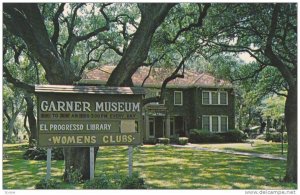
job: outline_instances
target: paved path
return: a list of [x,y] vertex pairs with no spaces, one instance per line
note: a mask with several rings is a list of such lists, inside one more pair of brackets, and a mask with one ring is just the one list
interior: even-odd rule
[[230,150],[219,149],[213,148],[206,148],[198,146],[192,145],[172,145],[173,147],[184,148],[191,148],[197,150],[213,152],[224,153],[237,155],[241,155],[255,157],[266,159],[279,160],[285,160],[286,162],[286,158],[272,155],[268,154],[253,153],[249,152],[242,152]]

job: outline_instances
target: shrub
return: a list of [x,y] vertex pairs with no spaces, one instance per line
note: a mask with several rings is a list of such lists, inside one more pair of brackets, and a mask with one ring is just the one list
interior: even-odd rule
[[232,130],[225,132],[219,134],[222,134],[224,139],[224,143],[225,142],[237,143],[245,141],[247,139],[247,135],[241,131],[237,130]]
[[206,131],[196,129],[192,129],[190,135],[190,142],[193,143],[216,143],[235,142],[242,142],[246,140],[247,136],[241,131],[233,130],[225,132],[221,132],[213,133]]
[[168,138],[158,138],[158,143],[166,145],[170,144],[170,139]]
[[187,144],[189,139],[186,137],[179,137],[177,143],[177,144],[182,145],[186,145]]
[[196,129],[192,129],[190,135],[190,142],[193,143],[219,143],[223,142],[223,141],[222,137],[218,134],[217,133],[213,133],[206,131]]
[[83,188],[86,189],[146,189],[146,186],[143,178],[139,177],[139,174],[136,172],[134,172],[131,177],[129,176],[120,175],[119,173],[116,173],[113,177],[105,174],[100,175],[99,177],[95,177],[93,180],[87,181],[84,183]]
[[103,174],[98,177],[96,177],[93,179],[85,182],[83,186],[84,189],[117,189],[116,185],[113,185],[112,181],[111,183],[111,178],[106,175],[107,174]]
[[23,158],[27,160],[46,160],[47,158],[47,152],[46,150],[42,148],[38,148],[34,147],[35,148],[30,148],[24,153]]
[[[281,142],[282,137],[281,133],[277,132],[273,132],[271,133],[267,133],[265,137],[265,141],[270,142],[268,141],[277,142]],[[284,132],[283,137],[284,142],[287,142],[287,134],[288,133]]]
[[76,169],[75,170],[72,166],[70,170],[67,171],[70,173],[66,174],[67,176],[66,181],[70,183],[75,184],[83,182],[83,178],[82,180],[83,177],[80,171],[81,170]]
[[40,180],[35,186],[35,189],[59,189],[60,187],[58,183],[58,182],[55,181],[51,179],[44,179]]
[[[23,158],[27,160],[46,160],[47,158],[47,150],[43,148],[31,147],[33,148],[28,148],[24,154],[23,153]],[[51,159],[54,160],[64,160],[63,148],[52,148],[51,155]]]
[[145,189],[147,188],[145,184],[145,182],[143,178],[139,177],[139,174],[136,172],[134,172],[131,177],[129,176],[125,177],[121,182],[121,189]]
[[53,155],[51,155],[53,160],[64,160],[64,157],[63,148],[53,148],[51,154]]

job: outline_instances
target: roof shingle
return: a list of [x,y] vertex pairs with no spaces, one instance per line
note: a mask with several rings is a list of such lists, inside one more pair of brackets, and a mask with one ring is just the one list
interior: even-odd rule
[[[217,87],[232,87],[231,83],[227,81],[215,78],[215,77],[207,73],[200,73],[188,70],[185,70],[184,78],[177,78],[169,82],[167,86],[176,86],[189,87],[196,86]],[[108,65],[104,65],[99,68],[97,68],[90,70],[83,75],[83,81],[95,80],[102,84],[106,83],[112,71],[114,70],[115,66]],[[161,68],[152,68],[149,78],[145,82],[144,86],[155,86],[160,87],[165,79],[170,76],[173,70],[169,69]],[[141,86],[144,80],[148,74],[150,68],[142,66],[136,71],[132,77],[133,82],[135,86]]]

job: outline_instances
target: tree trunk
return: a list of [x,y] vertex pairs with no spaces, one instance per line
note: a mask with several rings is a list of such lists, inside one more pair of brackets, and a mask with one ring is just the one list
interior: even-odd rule
[[8,143],[12,143],[12,135],[14,126],[15,118],[13,117],[12,116],[9,122],[9,125],[8,134],[6,142]]
[[146,60],[150,47],[152,38],[156,30],[161,24],[163,22],[169,11],[175,4],[139,4],[139,8],[141,12],[141,21],[137,30],[132,40],[117,66],[113,71],[107,82],[107,86],[132,86],[133,84],[131,78],[136,71],[142,64]]
[[[51,84],[72,84],[77,78],[72,67],[58,52],[49,37],[44,21],[37,4],[13,4],[6,3],[3,7],[5,14],[3,15],[4,19],[3,20],[6,27],[11,33],[23,39],[32,55],[39,61],[45,70],[47,81]],[[113,86],[125,86],[132,85],[131,77],[138,67],[141,66],[144,61],[147,57],[153,35],[158,26],[162,23],[168,12],[175,4],[149,4],[139,4],[139,9],[141,10],[142,16],[141,22],[135,35],[128,48],[125,52],[120,62],[109,78],[108,85]],[[83,177],[82,179],[89,179],[89,147],[79,148],[64,148],[65,162],[65,170],[64,177],[66,181],[70,181],[70,173],[74,170],[79,170]],[[95,152],[96,154],[99,148],[95,148]]]
[[292,182],[297,183],[297,87],[293,88],[289,88],[285,106],[285,122],[287,130],[288,136],[288,150],[287,161],[286,174],[284,180],[287,182]]
[[34,141],[32,140],[37,140],[37,132],[36,119],[34,115],[34,105],[32,97],[31,98],[29,94],[25,94],[25,98],[27,105],[26,113],[28,118],[29,128],[30,130],[29,145],[32,145]]
[[[78,170],[81,174],[83,180],[89,180],[90,178],[90,160],[89,155],[90,157],[90,152],[89,147],[76,147],[72,148],[70,147],[68,148],[64,148],[65,167],[65,171],[63,177],[65,182],[72,182],[72,173],[76,170]],[[99,148],[95,146],[94,151],[94,162],[96,162],[96,155],[98,151]]]

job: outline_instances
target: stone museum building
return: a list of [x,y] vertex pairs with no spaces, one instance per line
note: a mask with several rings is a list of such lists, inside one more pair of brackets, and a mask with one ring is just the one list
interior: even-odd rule
[[[174,137],[189,137],[189,129],[200,129],[212,132],[222,132],[235,129],[234,100],[234,93],[233,86],[227,81],[217,79],[211,75],[206,73],[198,73],[193,71],[185,70],[184,78],[178,78],[168,83],[165,96],[163,102],[159,103],[155,102],[145,105],[143,109],[144,131],[144,143],[152,142],[161,137],[173,138]],[[163,82],[172,72],[165,69],[157,68],[152,68],[149,75],[149,67],[140,67],[135,73],[132,78],[135,87],[143,86],[146,92],[145,98],[151,97],[159,95],[161,86]],[[96,85],[104,85],[108,79],[115,66],[106,65],[99,68],[92,69],[85,74],[79,84]],[[144,81],[148,74],[148,78]]]

